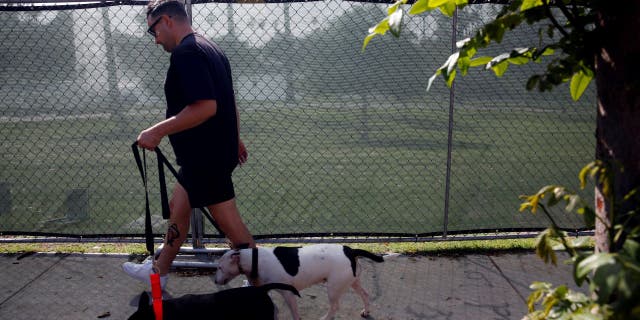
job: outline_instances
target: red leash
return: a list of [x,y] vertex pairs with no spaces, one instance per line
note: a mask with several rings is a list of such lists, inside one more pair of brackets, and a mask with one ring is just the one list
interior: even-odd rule
[[152,295],[153,307],[155,315],[156,320],[163,320],[162,299],[162,292],[160,276],[157,272],[150,275],[152,291]]

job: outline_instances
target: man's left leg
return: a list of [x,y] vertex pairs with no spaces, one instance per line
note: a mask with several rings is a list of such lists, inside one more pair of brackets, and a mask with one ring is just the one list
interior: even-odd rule
[[232,244],[235,249],[240,245],[247,245],[251,248],[255,248],[255,241],[243,221],[241,217],[234,197],[232,199],[208,206],[208,208],[213,217]]

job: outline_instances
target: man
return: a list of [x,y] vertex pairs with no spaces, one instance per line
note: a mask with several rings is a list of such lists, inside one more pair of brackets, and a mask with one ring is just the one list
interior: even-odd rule
[[147,11],[148,32],[171,56],[165,84],[165,94],[167,102],[166,119],[142,131],[136,139],[140,147],[151,150],[156,148],[163,137],[168,136],[180,167],[179,174],[184,185],[176,182],[170,202],[170,217],[162,251],[154,265],[150,260],[142,264],[128,262],[123,265],[124,272],[139,280],[149,284],[149,274],[155,271],[160,273],[162,286],[165,286],[169,269],[187,235],[191,208],[206,206],[230,241],[233,247],[255,247],[255,242],[241,218],[235,202],[235,197],[231,175],[236,165],[245,163],[248,152],[239,137],[239,119],[236,107],[230,66],[227,58],[217,45],[194,33],[183,4],[177,1],[156,0],[149,3]]

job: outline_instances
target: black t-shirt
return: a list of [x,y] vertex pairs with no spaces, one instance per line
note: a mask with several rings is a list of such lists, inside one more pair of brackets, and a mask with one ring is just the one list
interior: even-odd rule
[[199,100],[216,99],[217,111],[215,115],[196,127],[170,135],[169,138],[177,159],[177,163],[182,166],[221,166],[221,169],[233,169],[238,163],[238,143],[237,118],[231,72],[228,60],[220,48],[214,43],[197,34],[189,34],[181,42],[172,52],[164,88],[167,102],[166,118],[175,116],[187,106]]

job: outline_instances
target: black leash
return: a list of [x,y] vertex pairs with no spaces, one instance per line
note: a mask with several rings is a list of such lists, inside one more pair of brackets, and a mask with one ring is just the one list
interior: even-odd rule
[[[144,148],[141,159],[137,142],[134,142],[131,147],[145,188],[145,228],[146,248],[152,255],[154,251],[154,245],[149,201],[147,179],[146,151]],[[161,200],[162,212],[163,219],[169,219],[170,215],[170,211],[168,197],[166,187],[166,183],[164,171],[164,166],[166,165],[177,180],[182,186],[186,186],[181,180],[178,173],[168,160],[163,154],[157,146],[154,151],[155,151],[157,158]],[[224,233],[205,207],[197,208],[202,211],[205,216],[222,236],[225,237]]]
[[[244,274],[250,278],[248,279],[254,280],[258,278],[258,248],[252,248],[251,261],[251,270],[249,274],[247,274],[245,270],[244,271],[240,264],[238,261],[238,267],[241,274]],[[234,255],[238,255],[238,258],[240,258],[240,250],[242,249],[236,249],[235,253],[232,254]],[[242,248],[244,249],[248,249],[248,247],[246,248]]]
[[253,248],[252,251],[252,269],[249,276],[251,280],[252,279],[257,279],[258,275],[258,250],[257,248]]

